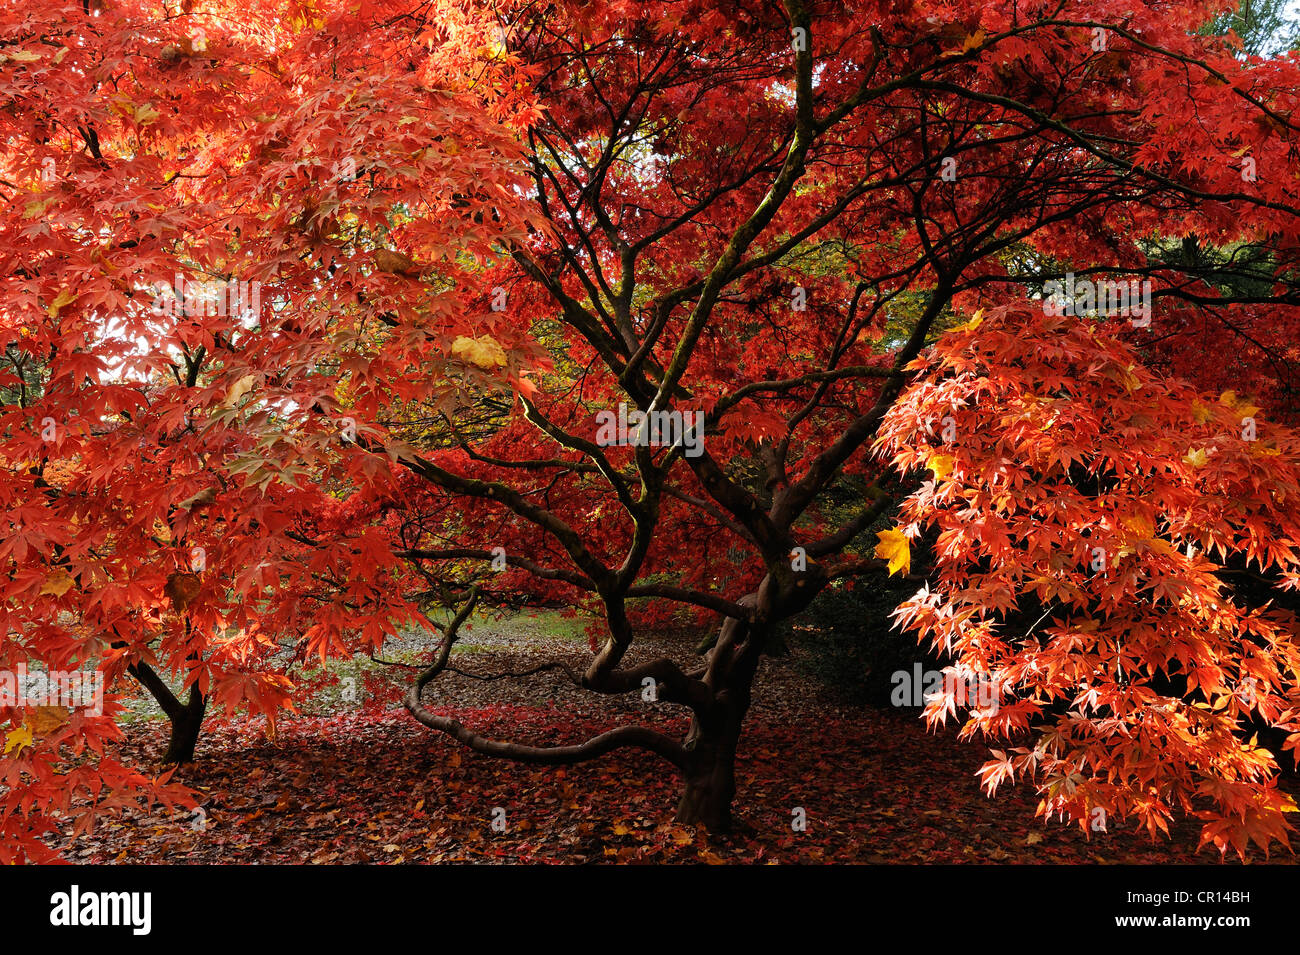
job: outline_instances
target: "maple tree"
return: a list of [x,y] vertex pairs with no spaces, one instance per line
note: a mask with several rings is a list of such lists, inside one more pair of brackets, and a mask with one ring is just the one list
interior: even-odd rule
[[[1007,697],[970,715],[962,732],[1037,742],[995,751],[985,783],[1031,777],[1049,811],[1090,823],[1096,810],[1161,831],[1174,811],[1196,813],[1219,849],[1286,839],[1275,757],[1249,739],[1251,718],[1300,739],[1299,657],[1287,599],[1297,580],[1293,348],[1296,310],[1296,63],[1236,56],[1231,40],[1192,32],[1221,13],[1220,4],[766,0],[394,4],[263,1],[230,6],[198,0],[162,14],[133,3],[40,4],[0,18],[5,262],[0,323],[6,357],[2,650],[5,664],[99,665],[110,679],[180,674],[190,704],[154,686],[190,739],[208,699],[268,715],[292,703],[291,661],[375,652],[408,625],[442,630],[443,646],[405,698],[415,719],[481,753],[532,763],[571,764],[629,746],[658,754],[684,779],[676,819],[718,830],[731,826],[735,761],[756,672],[778,629],[822,592],[908,571],[930,578],[899,618],[954,657],[954,673],[991,678]],[[594,694],[646,693],[691,714],[685,738],[630,724],[558,747],[495,739],[423,702],[472,611],[524,603],[563,604],[600,621],[588,667],[567,677]],[[86,785],[99,797],[83,818],[130,800],[184,796],[104,758],[62,773],[64,753],[114,736],[112,693],[101,718],[75,713],[35,732],[32,713],[10,709],[0,828],[23,853]],[[1048,283],[1148,282],[1144,321],[1053,308]],[[701,661],[627,660],[640,630],[674,619],[717,628]],[[219,283],[226,309],[156,291],[176,275]],[[934,720],[956,709],[950,693],[929,708]]]
[[[304,538],[302,528],[342,528],[348,506],[329,481],[374,477],[373,461],[358,457],[317,465],[352,429],[333,415],[345,387],[360,419],[368,373],[389,377],[471,324],[439,287],[509,233],[482,227],[483,212],[508,208],[515,195],[503,157],[518,152],[509,126],[493,117],[516,118],[509,88],[492,81],[489,26],[475,12],[422,8],[394,20],[378,5],[322,8],[270,1],[169,10],[142,4],[45,3],[6,12],[3,24],[5,247],[4,507],[3,665],[101,670],[111,691],[130,673],[154,693],[174,723],[169,760],[189,759],[208,700],[276,716],[292,690],[278,637],[331,652],[374,644],[415,612],[399,592],[381,533],[333,534],[323,543]],[[102,714],[48,708],[39,727],[26,710],[10,708],[5,765],[4,854],[37,851],[52,813],[73,811],[88,828],[97,813],[140,801],[188,797],[108,759],[85,760],[115,736],[119,693],[109,692]],[[437,327],[388,339],[385,368],[348,352],[398,315]],[[431,263],[422,294],[408,277],[411,254]],[[327,424],[281,436],[308,412]],[[352,234],[347,252],[324,241],[341,227]],[[155,667],[183,682],[178,698]]]

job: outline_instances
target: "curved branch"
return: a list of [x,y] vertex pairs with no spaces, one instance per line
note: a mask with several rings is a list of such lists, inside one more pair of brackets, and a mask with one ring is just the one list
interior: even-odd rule
[[503,558],[507,565],[518,567],[541,579],[564,581],[586,591],[596,591],[595,582],[581,573],[561,568],[548,568],[527,558],[509,554],[501,555],[488,550],[475,548],[453,548],[431,549],[414,548],[394,552],[394,556],[413,561],[433,561],[463,559],[472,559],[490,561]]
[[682,770],[686,765],[687,753],[681,745],[667,737],[646,727],[622,727],[603,733],[580,744],[550,747],[540,747],[489,739],[471,730],[456,720],[431,713],[419,703],[417,687],[413,687],[405,699],[405,706],[420,723],[448,735],[475,751],[490,756],[509,759],[518,762],[557,765],[568,765],[593,759],[620,748],[633,747],[655,752]]
[[404,706],[420,724],[450,736],[475,751],[486,755],[510,759],[519,762],[564,765],[593,759],[618,748],[633,746],[657,753],[680,768],[685,768],[687,753],[681,745],[664,735],[644,727],[623,727],[598,735],[581,744],[552,747],[539,747],[490,739],[466,727],[455,719],[433,713],[422,705],[421,696],[425,687],[446,669],[451,650],[457,639],[460,629],[478,601],[479,591],[474,587],[469,598],[446,629],[445,636],[435,661],[421,673],[404,698]]
[[727,617],[737,617],[747,620],[751,618],[752,612],[749,608],[720,596],[664,583],[634,584],[627,589],[626,596],[630,598],[641,597],[660,597],[682,603],[690,604],[713,610]]

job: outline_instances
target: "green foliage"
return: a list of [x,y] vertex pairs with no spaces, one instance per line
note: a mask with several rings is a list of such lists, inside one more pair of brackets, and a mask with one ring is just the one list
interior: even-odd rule
[[1198,32],[1207,35],[1222,35],[1231,29],[1242,40],[1244,54],[1267,56],[1289,49],[1295,49],[1300,40],[1300,24],[1289,9],[1290,0],[1241,0],[1235,10],[1221,14]]
[[787,623],[782,635],[793,649],[797,667],[823,682],[833,693],[848,702],[891,707],[892,675],[899,670],[911,674],[915,663],[922,662],[924,670],[941,666],[928,650],[919,646],[913,636],[893,628],[892,611],[915,590],[915,584],[898,578],[889,579],[875,578],[852,587],[837,587],[825,589],[799,617]]
[[24,407],[42,394],[43,371],[39,362],[29,353],[10,344],[0,356],[0,405],[20,405]]

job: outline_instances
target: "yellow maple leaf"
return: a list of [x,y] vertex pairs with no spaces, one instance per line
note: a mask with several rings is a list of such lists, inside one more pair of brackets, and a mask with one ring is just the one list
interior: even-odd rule
[[943,454],[933,454],[927,457],[927,466],[933,473],[936,480],[943,480],[947,478],[951,475],[955,462],[952,456]]
[[52,302],[47,310],[50,317],[57,317],[61,308],[76,300],[76,294],[66,289],[62,289]]
[[40,595],[51,595],[57,597],[63,596],[74,584],[74,578],[65,571],[59,570],[49,576],[40,591]]
[[1175,550],[1169,542],[1163,539],[1157,538],[1152,538],[1148,544],[1148,548],[1153,552],[1167,556],[1175,556]]
[[160,113],[149,104],[135,107],[134,114],[134,118],[137,123],[142,126],[150,124],[160,117]]
[[23,217],[27,219],[33,219],[42,217],[50,205],[54,203],[55,197],[52,196],[47,198],[29,203],[24,206]]
[[1209,421],[1212,417],[1212,412],[1208,406],[1198,400],[1193,402],[1192,407],[1192,412],[1194,420],[1197,424],[1203,424]]
[[489,336],[474,338],[459,335],[452,344],[452,355],[485,370],[489,370],[506,364],[506,355],[500,344]]
[[1184,456],[1183,461],[1197,468],[1204,467],[1208,461],[1208,450],[1204,448],[1195,448],[1188,451]]
[[1138,537],[1144,539],[1150,539],[1154,537],[1155,529],[1152,520],[1143,514],[1134,514],[1122,518],[1122,524]]
[[24,725],[8,733],[4,750],[4,755],[8,755],[12,751],[20,752],[25,747],[31,747],[34,738],[32,732],[28,727]]
[[1261,409],[1257,406],[1252,405],[1248,400],[1240,397],[1232,390],[1226,390],[1220,396],[1220,403],[1230,408],[1238,415],[1243,418],[1255,416]]
[[962,329],[972,331],[979,327],[982,322],[985,310],[980,307],[974,314],[968,322],[961,326]]
[[893,529],[877,532],[879,542],[874,552],[876,557],[887,560],[890,576],[901,571],[905,575],[910,569],[910,548],[908,540],[902,532]]

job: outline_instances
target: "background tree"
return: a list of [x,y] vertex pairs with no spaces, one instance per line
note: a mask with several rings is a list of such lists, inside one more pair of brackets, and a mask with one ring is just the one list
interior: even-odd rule
[[[498,237],[481,225],[483,208],[508,209],[513,195],[504,156],[516,154],[515,139],[498,119],[512,115],[510,93],[492,80],[487,23],[450,5],[419,5],[396,17],[380,5],[257,3],[189,5],[45,3],[7,10],[0,18],[0,186],[5,198],[0,336],[9,367],[0,419],[4,540],[0,547],[0,668],[102,671],[110,691],[104,713],[10,707],[0,803],[1,860],[44,851],[37,838],[57,814],[79,816],[78,829],[133,799],[179,798],[104,756],[122,681],[134,674],[158,698],[174,725],[167,761],[189,760],[208,701],[274,716],[289,702],[291,659],[374,647],[413,615],[379,532],[343,533],[346,505],[323,459],[353,436],[356,422],[337,419],[340,394],[359,404],[356,349],[390,313],[425,323],[390,350],[387,377],[400,378],[409,353],[451,345],[460,322],[442,287]],[[373,460],[339,458],[339,474],[365,487],[375,474]],[[328,424],[288,443],[281,438],[309,408]],[[401,276],[415,268],[411,255],[427,261],[428,285]]]
[[1296,10],[1287,0],[1242,0],[1236,7],[1215,17],[1205,28],[1205,32],[1222,35],[1230,31],[1238,37],[1244,54],[1258,56],[1274,55],[1293,48],[1298,40]]

